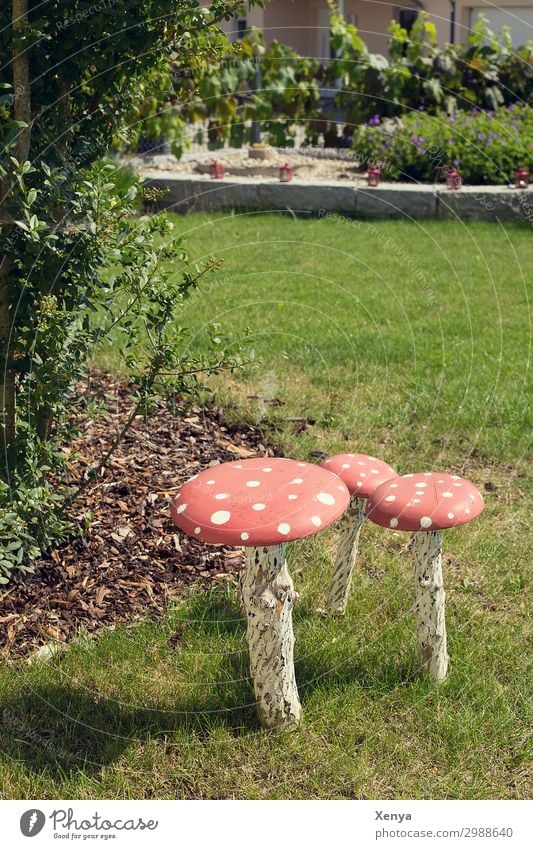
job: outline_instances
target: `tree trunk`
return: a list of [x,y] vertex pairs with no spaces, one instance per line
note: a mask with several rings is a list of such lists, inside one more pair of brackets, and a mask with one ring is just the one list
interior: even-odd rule
[[357,558],[359,537],[362,526],[366,519],[365,512],[366,499],[360,498],[355,495],[351,497],[349,506],[339,523],[339,540],[333,576],[330,585],[327,604],[328,611],[335,615],[344,615],[347,604],[353,572]]
[[[13,468],[15,460],[16,433],[15,428],[15,375],[11,364],[10,347],[11,321],[9,271],[12,265],[5,254],[0,259],[0,405],[0,477],[3,481],[8,482],[10,472]],[[2,229],[2,236],[6,233],[6,229]]]
[[[0,477],[7,482],[16,459],[16,418],[15,373],[10,342],[11,330],[11,311],[10,272],[13,266],[8,255],[9,247],[9,237],[13,225],[9,215],[2,215],[2,238],[4,242],[3,254],[0,259],[0,440]],[[29,155],[31,132],[31,102],[28,55],[27,45],[20,43],[19,39],[26,32],[28,4],[27,0],[12,0],[12,16],[13,38],[12,62],[14,104],[14,116],[16,120],[25,122],[27,126],[19,130],[15,148],[15,155],[19,162],[25,162]],[[2,181],[2,205],[8,204],[13,180],[8,177]]]
[[246,549],[246,569],[242,584],[242,596],[247,615],[247,637],[250,655],[250,664],[259,718],[262,725],[268,728],[277,729],[296,727],[299,721],[301,711],[293,664],[294,637],[292,623],[292,606],[298,596],[294,591],[293,584],[287,569],[284,544],[267,547]]
[[415,566],[416,600],[415,609],[421,666],[427,670],[431,679],[438,682],[445,679],[448,665],[447,642],[445,619],[445,593],[443,587],[442,564],[442,544],[440,530],[414,533],[410,547],[414,560]]
[[27,44],[20,44],[18,40],[27,31],[27,24],[28,0],[12,0],[13,49],[12,54],[13,87],[14,97],[14,114],[16,120],[25,122],[28,126],[20,130],[17,139],[15,154],[19,162],[25,162],[29,156],[31,133],[31,99],[29,65],[29,50]]

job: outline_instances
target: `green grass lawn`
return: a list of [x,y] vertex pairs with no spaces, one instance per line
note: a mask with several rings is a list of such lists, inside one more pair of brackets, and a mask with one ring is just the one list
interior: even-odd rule
[[444,535],[450,674],[444,685],[433,687],[418,671],[412,603],[415,596],[406,536],[367,525],[363,532],[360,562],[345,620],[321,616],[336,538],[333,529],[289,547],[289,565],[302,598],[295,609],[296,666],[305,717],[297,732],[272,735],[257,728],[248,672],[244,625],[234,589],[191,593],[160,623],[147,622],[82,641],[48,663],[5,665],[0,673],[2,704],[0,791],[3,797],[90,798],[346,798],[523,798],[532,792],[528,775],[527,574],[532,555],[528,533],[528,392],[529,320],[527,288],[533,277],[533,232],[530,226],[451,222],[349,222],[334,219],[308,220],[254,214],[176,218],[196,260],[212,255],[225,259],[222,271],[187,306],[183,319],[196,330],[195,344],[203,344],[207,322],[219,322],[221,332],[245,332],[258,360],[242,374],[218,382],[217,389],[229,416],[255,421],[292,456],[308,459],[312,452],[361,451],[385,458],[402,472],[439,468],[466,475],[486,493],[486,510],[478,520]]

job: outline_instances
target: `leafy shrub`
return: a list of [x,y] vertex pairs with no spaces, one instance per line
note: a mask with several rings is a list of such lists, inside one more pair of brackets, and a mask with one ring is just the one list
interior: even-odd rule
[[[269,143],[279,146],[293,146],[297,127],[305,127],[309,137],[318,135],[312,125],[318,118],[320,64],[318,60],[303,57],[290,47],[275,40],[265,49],[261,32],[254,29],[216,64],[206,64],[192,81],[196,94],[182,108],[182,114],[189,123],[208,120],[208,141],[211,148],[221,147],[228,139],[232,146],[238,147],[251,142],[251,121],[259,121]],[[175,74],[178,79],[182,77],[184,70],[176,66]],[[260,70],[260,87],[256,89],[257,71]]]
[[[174,59],[165,72],[154,72],[155,89],[160,93],[145,99],[136,120],[139,131],[155,139],[165,134],[178,157],[186,145],[185,125],[208,120],[208,141],[211,148],[222,147],[227,141],[236,148],[251,141],[250,120],[259,121],[268,142],[278,146],[293,146],[297,129],[304,131],[306,143],[317,144],[321,132],[328,147],[337,145],[337,114],[342,111],[348,130],[374,117],[399,117],[412,108],[436,115],[474,107],[491,111],[516,102],[530,103],[533,96],[533,41],[514,49],[507,27],[495,36],[482,16],[476,23],[464,44],[446,45],[443,50],[437,43],[435,26],[424,12],[420,14],[410,32],[393,20],[390,25],[389,57],[371,53],[355,27],[332,7],[331,27],[331,45],[336,57],[325,67],[317,59],[301,56],[292,48],[275,40],[265,49],[260,30],[252,29],[241,42],[228,45],[217,62],[206,61],[187,66]],[[339,89],[334,99],[334,108],[324,109],[320,102],[320,85],[332,91]],[[187,82],[188,98],[176,98],[174,89],[178,83],[182,94],[184,78]]]
[[[72,493],[63,445],[73,439],[77,385],[100,346],[119,345],[136,391],[132,416],[148,410],[155,396],[194,391],[200,376],[236,363],[237,341],[227,346],[215,331],[201,351],[191,345],[192,333],[180,326],[181,304],[204,278],[219,267],[218,260],[190,264],[181,238],[165,215],[136,219],[140,181],[103,158],[112,148],[129,143],[141,127],[150,132],[150,113],[165,91],[177,54],[187,70],[215,62],[225,38],[216,24],[246,9],[232,0],[215,0],[201,9],[195,0],[125,0],[111,9],[74,0],[67,6],[59,0],[48,1],[44,17],[38,0],[23,3],[0,3],[0,47],[7,60],[0,69],[0,581],[4,583],[14,569],[24,571],[33,557],[74,530],[67,508],[87,483],[97,477],[116,445],[115,439],[77,489]],[[176,100],[190,89],[188,78],[173,81]],[[128,418],[122,436],[134,419]]]
[[530,104],[533,94],[533,41],[518,49],[513,48],[508,28],[504,28],[498,36],[494,34],[483,17],[475,24],[464,44],[447,45],[442,50],[437,42],[435,25],[429,20],[427,13],[421,13],[409,33],[393,20],[390,25],[389,57],[370,53],[353,25],[347,23],[341,15],[334,13],[332,17],[332,45],[339,57],[328,66],[328,77],[331,83],[339,78],[342,84],[335,103],[344,110],[347,122],[357,125],[373,116],[394,117],[403,114],[406,109],[420,109],[435,114],[443,110],[449,113],[474,106],[490,110],[519,101]]
[[522,165],[533,171],[533,108],[516,104],[487,113],[475,109],[458,111],[454,116],[441,113],[434,116],[415,111],[396,121],[382,120],[377,115],[358,129],[353,138],[353,145],[362,161],[382,161],[388,178],[395,180],[408,179],[432,182],[442,180],[446,166],[457,167],[466,182],[474,185],[491,184],[507,184],[513,179],[516,168]]

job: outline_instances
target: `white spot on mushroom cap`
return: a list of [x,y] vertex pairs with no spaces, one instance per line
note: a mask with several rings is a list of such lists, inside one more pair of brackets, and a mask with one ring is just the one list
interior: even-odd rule
[[222,525],[228,522],[231,517],[230,511],[217,511],[211,515],[211,522],[216,525]]
[[361,461],[357,461],[357,464],[361,466],[365,466],[366,465],[365,463]]
[[303,479],[299,478],[295,478],[289,483],[295,484],[299,484],[303,483]]
[[243,532],[240,536],[241,540],[245,541],[249,539],[249,535],[247,532]]
[[312,524],[318,527],[322,524],[322,521],[320,517],[316,515],[315,515],[311,517],[311,520]]
[[249,487],[254,488],[260,486],[260,481],[252,480],[246,482],[246,486]]
[[393,528],[397,527],[398,523],[398,519],[396,518],[391,518],[389,524],[391,528]]
[[416,491],[415,495],[416,494],[418,496],[422,496],[424,495],[424,491]]
[[416,482],[416,487],[419,488],[423,488],[427,487],[427,483],[425,482],[418,482],[417,484]]
[[358,487],[361,487],[363,485],[362,482],[363,481],[358,481],[357,484]]
[[298,497],[298,495],[294,494],[289,494],[288,497],[289,500],[296,500]]
[[182,503],[177,509],[176,512],[179,514],[183,513],[186,509],[187,508],[187,504],[186,503]]
[[453,519],[454,517],[454,513],[450,513],[452,512],[448,513],[447,515],[449,519]]
[[272,467],[266,467],[262,469],[262,471],[268,473],[272,471]]
[[431,527],[432,523],[432,521],[430,517],[425,516],[420,519],[420,524],[422,528],[427,528]]
[[230,498],[230,495],[227,493],[218,493],[215,495],[215,499],[218,500],[225,500]]
[[442,497],[446,498],[450,498],[453,497],[453,493],[448,491],[446,491],[442,493]]
[[393,502],[396,500],[396,496],[394,495],[390,495],[385,498],[386,503],[387,502]]
[[265,509],[266,507],[267,506],[263,503],[256,503],[252,505],[252,509],[256,511],[261,511]]
[[396,483],[392,483],[391,485],[390,483],[390,488],[398,488],[398,484]]
[[316,497],[319,502],[325,505],[331,506],[335,504],[335,498],[331,494],[323,492],[319,492]]
[[420,503],[420,499],[419,498],[415,498],[412,500],[412,504],[416,504]]
[[201,532],[201,528],[200,527],[196,527],[194,530],[194,532],[195,534],[199,534]]
[[454,483],[453,486],[456,487],[461,487],[461,483]]
[[215,484],[215,480],[209,480],[205,483],[208,485],[212,485]]
[[351,465],[347,463],[343,463],[341,466],[341,468],[346,469],[350,469],[351,467]]
[[288,535],[290,532],[291,528],[289,524],[285,523],[280,523],[277,528],[278,532],[283,535]]

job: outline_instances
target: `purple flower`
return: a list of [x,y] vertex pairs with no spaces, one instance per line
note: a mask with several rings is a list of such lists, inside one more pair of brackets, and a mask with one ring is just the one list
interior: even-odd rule
[[455,166],[458,167],[461,165],[461,160],[457,158],[453,160]]
[[452,144],[455,142],[452,139],[448,139],[448,144]]
[[377,114],[368,120],[368,125],[373,126],[379,125],[381,123],[381,119],[380,115]]

